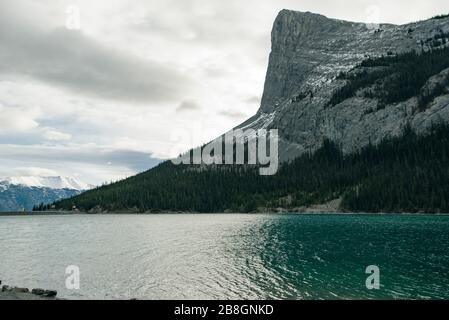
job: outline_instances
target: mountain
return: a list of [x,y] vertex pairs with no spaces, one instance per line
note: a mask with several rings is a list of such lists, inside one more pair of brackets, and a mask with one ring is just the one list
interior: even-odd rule
[[15,185],[19,185],[27,187],[37,187],[55,189],[67,189],[80,191],[92,189],[93,186],[77,180],[73,178],[57,176],[57,177],[28,176],[19,176],[17,177],[11,177],[0,179],[0,183],[4,184]]
[[122,210],[140,212],[188,211],[197,212],[249,212],[278,210],[301,211],[314,206],[332,210],[375,212],[449,212],[449,173],[447,169],[449,160],[449,16],[440,16],[424,21],[399,26],[386,24],[376,26],[326,18],[321,15],[282,10],[276,19],[272,33],[272,47],[261,106],[256,115],[238,127],[244,129],[278,129],[281,166],[276,176],[259,176],[257,166],[214,166],[176,165],[166,162],[151,170],[120,182],[89,191],[70,199],[56,202],[55,207],[68,210],[74,206],[81,210],[94,212]]
[[[385,78],[394,76],[393,72],[385,67],[396,55],[413,52],[434,52],[438,49],[447,48],[449,37],[449,17],[436,18],[404,25],[383,24],[375,26],[326,18],[322,15],[284,10],[279,13],[274,23],[272,34],[272,47],[261,106],[257,114],[239,127],[252,128],[279,128],[281,160],[290,160],[305,152],[317,150],[326,138],[342,146],[344,153],[353,152],[370,143],[380,143],[384,138],[401,135],[405,127],[409,125],[419,133],[425,132],[434,124],[449,120],[449,96],[445,94],[430,102],[424,110],[418,110],[418,93],[409,95],[380,107],[378,98],[363,94],[363,84],[353,93],[329,107],[329,101],[347,84],[348,80],[358,74],[369,75],[385,71]],[[449,73],[449,62],[446,58],[443,63],[417,85],[417,91],[447,81]],[[363,62],[382,57],[386,57],[383,65],[361,66]],[[422,71],[417,63],[411,66],[417,70],[412,76]],[[375,86],[374,82],[367,82],[366,87],[370,88]],[[443,54],[448,55],[447,49]],[[403,79],[396,79],[398,83]]]
[[54,201],[72,197],[84,191],[93,188],[91,186],[71,178],[63,177],[42,177],[24,176],[22,177],[11,177],[0,179],[0,212],[27,211],[31,211],[34,205],[42,203],[52,203]]

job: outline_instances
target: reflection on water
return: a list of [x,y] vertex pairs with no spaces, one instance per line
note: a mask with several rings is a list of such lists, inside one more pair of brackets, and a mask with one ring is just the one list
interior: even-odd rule
[[[93,298],[202,299],[280,299],[421,298],[449,298],[449,216],[415,216],[255,215],[104,215],[97,216],[76,215],[64,216],[0,217],[0,279],[9,284],[28,287],[39,287],[57,289],[63,298]],[[78,265],[81,271],[81,287],[78,292],[65,289],[65,268],[69,265]],[[381,290],[370,291],[365,288],[365,267],[376,264],[381,269]]]

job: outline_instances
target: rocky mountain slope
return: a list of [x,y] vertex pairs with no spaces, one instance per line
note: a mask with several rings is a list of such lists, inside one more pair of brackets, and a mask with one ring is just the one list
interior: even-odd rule
[[[417,100],[413,99],[392,104],[374,112],[377,103],[376,99],[357,96],[347,99],[328,109],[328,104],[334,93],[345,85],[346,80],[338,78],[339,74],[354,72],[357,66],[371,57],[392,56],[410,51],[425,52],[442,48],[449,45],[449,17],[441,17],[399,26],[386,24],[376,26],[332,19],[316,14],[282,10],[274,23],[272,34],[272,46],[261,107],[257,114],[239,127],[242,128],[269,128],[279,129],[281,159],[288,160],[296,157],[306,151],[313,151],[320,147],[324,139],[329,139],[340,145],[346,154],[370,143],[378,143],[386,137],[399,136],[407,124],[421,134],[434,124],[449,121],[449,95],[445,94],[435,99],[425,111],[417,111]],[[438,74],[427,85],[438,80]],[[449,74],[449,70],[441,70],[441,74]]]

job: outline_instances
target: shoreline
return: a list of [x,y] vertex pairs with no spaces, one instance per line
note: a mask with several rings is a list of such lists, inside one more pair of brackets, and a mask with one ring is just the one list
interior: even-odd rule
[[[32,289],[16,287],[12,287],[7,285],[2,285],[0,292],[0,300],[62,300],[57,297],[57,290],[46,290],[38,288]],[[3,283],[0,279],[0,285]]]
[[77,215],[96,216],[119,215],[141,216],[142,215],[197,215],[230,215],[234,214],[243,215],[339,215],[343,216],[352,215],[374,216],[391,215],[405,215],[409,216],[412,215],[421,216],[425,215],[434,216],[449,216],[449,213],[420,213],[398,212],[371,213],[367,212],[354,212],[332,211],[317,211],[313,210],[307,211],[287,211],[269,212],[253,212],[249,213],[229,212],[202,213],[198,212],[159,212],[155,213],[151,212],[145,212],[141,213],[120,211],[116,212],[105,212],[93,213],[77,211],[55,211],[33,212],[0,212],[0,217],[17,217],[24,216],[22,217],[37,216],[58,216]]

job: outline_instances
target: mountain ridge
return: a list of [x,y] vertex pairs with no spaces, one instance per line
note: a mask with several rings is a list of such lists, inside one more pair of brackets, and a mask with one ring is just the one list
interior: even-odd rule
[[19,185],[27,187],[41,187],[53,189],[68,189],[82,191],[88,190],[93,188],[94,186],[80,181],[76,179],[68,177],[56,176],[13,176],[11,177],[0,178],[0,184],[7,185]]
[[57,176],[58,177],[48,176],[16,176],[10,177],[0,178],[0,212],[31,211],[35,205],[43,203],[51,203],[55,201],[71,197],[93,188],[94,187],[79,181],[73,178]]

